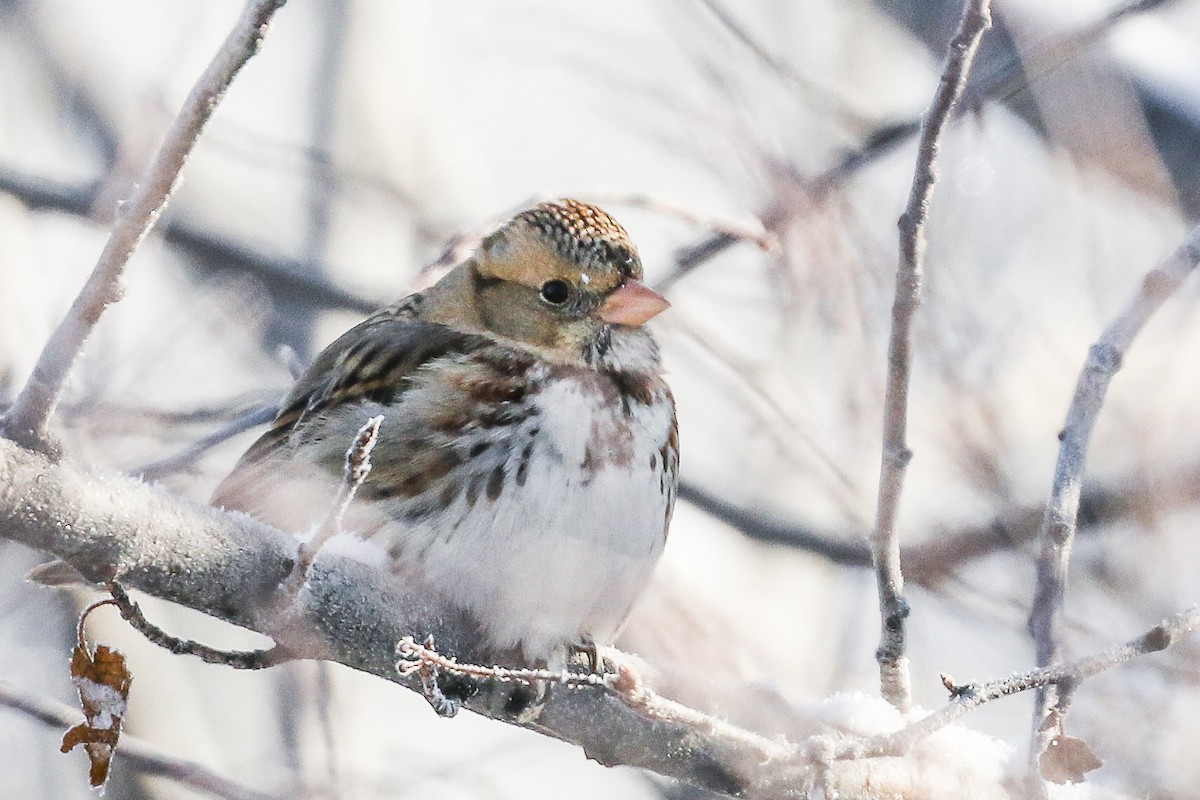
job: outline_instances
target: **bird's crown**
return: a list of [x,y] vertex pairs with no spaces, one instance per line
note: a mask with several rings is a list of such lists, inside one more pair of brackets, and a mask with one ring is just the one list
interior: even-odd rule
[[623,278],[642,279],[642,266],[636,250],[626,230],[610,215],[598,207],[571,199],[562,199],[555,201],[542,203],[517,215],[505,228],[523,224],[534,229],[553,246],[561,257],[585,267],[605,266],[618,268]]

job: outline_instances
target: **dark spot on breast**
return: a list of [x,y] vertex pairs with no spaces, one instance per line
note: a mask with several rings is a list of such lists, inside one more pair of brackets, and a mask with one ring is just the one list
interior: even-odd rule
[[461,387],[468,397],[477,402],[485,404],[516,401],[522,398],[526,393],[527,388],[524,382],[496,375],[490,375],[486,377],[479,377],[459,381]]
[[504,486],[505,476],[503,465],[498,465],[492,471],[488,479],[486,490],[488,498],[493,501],[499,498],[502,492]]
[[442,510],[444,510],[452,504],[459,492],[460,487],[455,481],[447,481],[440,491],[439,498],[439,503]]
[[474,458],[479,456],[489,448],[490,443],[486,441],[479,441],[469,449],[469,457]]
[[652,453],[650,456],[649,463],[650,469],[653,471],[657,469],[658,459],[656,454]]
[[482,411],[478,417],[479,427],[484,428],[490,428],[518,423],[529,417],[533,412],[532,407],[502,403],[492,408]]
[[471,422],[471,416],[465,409],[444,407],[439,409],[437,414],[431,416],[429,420],[429,427],[436,432],[447,434],[456,434],[465,429]]
[[655,374],[646,372],[615,372],[610,374],[620,400],[624,414],[629,417],[632,413],[632,404],[648,405],[653,402],[655,386],[662,381]]
[[529,465],[534,445],[532,438],[526,444],[521,454],[520,461],[516,474],[516,482],[518,486],[524,486],[527,478]]
[[481,349],[476,355],[477,359],[490,367],[502,376],[513,378],[524,378],[527,373],[534,363],[533,356],[506,348],[494,347]]

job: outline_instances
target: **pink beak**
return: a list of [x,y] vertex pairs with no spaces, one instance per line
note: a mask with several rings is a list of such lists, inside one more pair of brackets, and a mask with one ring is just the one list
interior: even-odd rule
[[639,281],[630,278],[616,291],[607,298],[601,306],[597,316],[606,323],[633,326],[640,326],[669,307],[670,303],[662,296]]

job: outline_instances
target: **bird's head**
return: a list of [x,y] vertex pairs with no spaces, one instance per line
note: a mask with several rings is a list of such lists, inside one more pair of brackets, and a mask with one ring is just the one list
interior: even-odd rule
[[669,306],[667,300],[642,283],[642,263],[625,229],[603,210],[578,201],[566,199],[543,203],[516,216],[485,238],[473,259],[464,265],[470,272],[470,290],[473,295],[473,316],[485,331],[538,351],[560,364],[589,360],[589,354],[615,333],[638,328]]

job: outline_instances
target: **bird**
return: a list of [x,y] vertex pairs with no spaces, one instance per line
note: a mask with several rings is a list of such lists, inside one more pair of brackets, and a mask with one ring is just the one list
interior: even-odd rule
[[561,665],[576,648],[590,653],[595,670],[595,647],[612,643],[663,552],[677,493],[679,437],[674,398],[664,376],[657,342],[644,325],[670,305],[643,282],[643,264],[626,230],[602,208],[565,198],[523,210],[486,236],[473,254],[432,286],[374,313],[326,347],[294,384],[269,428],[252,444],[214,493],[213,504],[249,513],[286,530],[300,531],[322,517],[341,479],[347,447],[366,419],[382,415],[369,473],[347,515],[346,528],[381,546],[394,577],[428,591],[469,616],[479,628],[486,651],[519,665]]

